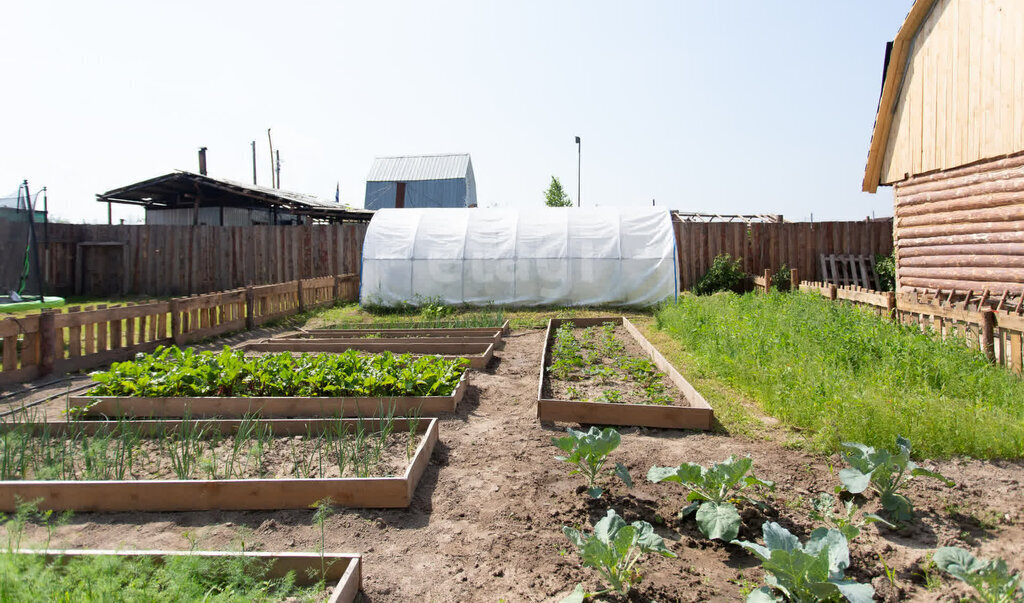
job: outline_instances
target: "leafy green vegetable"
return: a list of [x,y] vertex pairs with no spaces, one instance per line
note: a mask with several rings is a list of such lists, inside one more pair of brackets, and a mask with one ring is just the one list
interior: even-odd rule
[[[602,488],[596,487],[595,483],[606,463],[608,455],[618,447],[621,441],[618,431],[610,427],[600,430],[596,427],[592,427],[586,432],[571,429],[567,430],[568,436],[560,438],[552,438],[552,443],[569,455],[554,457],[560,461],[572,463],[576,465],[569,475],[582,474],[588,479],[588,494],[593,498],[598,498],[605,492]],[[632,479],[627,469],[621,463],[617,463],[611,472],[618,476],[628,487],[632,487]]]
[[908,521],[913,518],[913,508],[909,499],[899,492],[912,477],[920,475],[940,480],[948,486],[953,486],[954,482],[941,474],[919,467],[910,459],[911,445],[907,438],[897,437],[898,452],[893,452],[883,449],[879,450],[859,443],[844,442],[842,456],[850,466],[839,471],[839,478],[845,489],[854,494],[863,493],[869,486],[879,494],[882,506],[893,520],[901,522]]
[[766,576],[767,586],[763,586],[747,595],[747,603],[762,603],[782,601],[838,601],[844,598],[851,603],[869,603],[873,600],[874,590],[870,585],[844,579],[844,572],[850,563],[847,539],[839,530],[822,528],[815,529],[806,543],[802,545],[796,537],[776,522],[768,522],[763,527],[764,545],[736,540],[732,542],[750,551],[761,560]]
[[976,558],[967,550],[957,547],[942,547],[933,555],[933,561],[938,568],[965,582],[975,589],[980,599],[986,603],[1011,603],[1024,601],[1024,575],[1018,573],[1011,575],[1004,559],[987,560]]
[[842,502],[842,513],[835,513],[835,499],[831,494],[823,493],[811,501],[812,509],[810,519],[824,523],[825,527],[837,529],[846,537],[848,541],[852,541],[858,537],[861,531],[861,527],[867,524],[877,522],[882,523],[890,527],[895,527],[883,518],[875,514],[865,513],[859,521],[856,516],[859,509],[852,499]]
[[764,509],[764,503],[741,494],[742,490],[752,486],[774,489],[774,483],[746,475],[752,469],[753,461],[750,457],[738,459],[731,457],[708,468],[695,464],[683,463],[677,467],[651,467],[647,475],[648,480],[656,483],[664,481],[677,482],[690,490],[686,500],[692,503],[680,511],[680,517],[685,517],[696,510],[696,520],[701,533],[708,538],[730,541],[736,538],[741,521],[736,506],[730,501],[739,500]]
[[386,397],[401,396],[439,396],[452,394],[468,365],[468,360],[462,358],[449,360],[438,356],[395,355],[387,352],[376,355],[365,355],[353,350],[338,354],[293,355],[286,353],[246,358],[243,353],[226,347],[220,352],[185,350],[172,346],[159,348],[151,355],[139,354],[133,362],[114,363],[109,371],[92,373],[92,377],[99,383],[88,394],[99,396],[177,397],[223,396],[252,397],[275,396],[337,397],[350,396]]
[[[589,594],[590,596],[612,591],[625,594],[639,578],[639,573],[634,567],[641,556],[648,553],[655,553],[667,557],[677,557],[665,545],[663,539],[655,533],[653,528],[648,522],[636,521],[627,525],[623,519],[617,515],[614,509],[609,509],[605,517],[595,524],[593,535],[584,535],[574,528],[563,526],[563,532],[577,548],[585,567],[593,567],[612,588],[607,591]],[[578,587],[570,597],[581,595],[582,587]]]

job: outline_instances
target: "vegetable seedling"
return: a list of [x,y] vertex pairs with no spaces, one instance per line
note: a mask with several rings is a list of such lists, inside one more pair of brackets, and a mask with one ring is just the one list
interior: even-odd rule
[[[575,430],[571,428],[567,429],[568,436],[560,438],[552,438],[552,443],[569,455],[554,457],[560,461],[572,463],[576,465],[569,475],[582,474],[588,479],[588,494],[593,498],[598,498],[604,493],[604,489],[594,485],[600,475],[608,459],[608,455],[618,447],[621,441],[619,432],[611,427],[600,430],[596,427],[592,427],[586,432]],[[620,463],[616,463],[615,468],[609,472],[619,477],[628,487],[632,488],[632,479],[626,467]]]
[[842,503],[842,513],[835,513],[835,499],[831,494],[822,493],[811,501],[812,509],[810,516],[812,520],[824,523],[825,527],[837,529],[846,537],[848,541],[852,541],[858,537],[863,526],[871,523],[878,522],[890,527],[895,526],[876,514],[865,513],[859,521],[856,516],[859,509],[852,499],[840,502]]
[[942,547],[933,555],[933,561],[938,568],[965,582],[975,589],[980,599],[986,603],[1014,603],[1024,601],[1024,576],[1020,573],[1010,574],[1006,561],[1000,558],[989,560],[976,558],[970,551],[957,547]]
[[679,516],[683,518],[696,511],[696,520],[701,533],[709,539],[718,539],[728,542],[737,537],[741,519],[733,501],[742,501],[762,509],[766,508],[765,503],[742,494],[743,489],[753,486],[774,490],[774,483],[747,474],[752,468],[753,460],[748,457],[737,459],[731,457],[708,468],[693,463],[683,463],[677,467],[651,467],[646,477],[649,481],[657,483],[665,481],[680,483],[690,491],[686,499],[690,504],[681,510]]
[[819,528],[812,532],[806,544],[801,544],[798,539],[778,523],[768,522],[763,527],[764,545],[738,540],[731,541],[750,551],[762,561],[767,584],[751,592],[746,599],[747,603],[766,603],[782,601],[838,601],[844,598],[851,603],[871,603],[875,591],[871,585],[844,579],[844,572],[850,562],[847,538],[837,529]]
[[898,522],[910,521],[913,517],[913,508],[909,498],[899,492],[913,476],[927,476],[941,481],[950,487],[956,484],[952,480],[936,472],[919,467],[910,459],[911,445],[907,438],[897,437],[897,445],[898,451],[894,453],[884,449],[879,450],[863,444],[847,442],[842,444],[843,449],[842,456],[850,466],[839,471],[839,477],[843,488],[854,494],[859,494],[865,491],[869,486],[880,495],[880,502],[890,518]]
[[577,548],[584,566],[594,568],[611,587],[607,590],[594,593],[584,593],[582,586],[578,586],[564,601],[580,601],[587,596],[596,596],[610,592],[628,593],[633,584],[639,580],[641,574],[633,567],[644,554],[653,553],[668,557],[677,557],[665,545],[663,539],[655,533],[653,527],[645,521],[635,521],[629,525],[610,508],[605,516],[595,524],[593,534],[585,535],[572,527],[563,526],[563,532]]

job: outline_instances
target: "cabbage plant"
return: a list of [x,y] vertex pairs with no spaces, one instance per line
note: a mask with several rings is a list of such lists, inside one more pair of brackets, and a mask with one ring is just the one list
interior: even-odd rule
[[697,464],[683,463],[677,467],[651,467],[647,475],[648,480],[656,483],[666,481],[680,483],[690,491],[686,500],[692,502],[680,511],[679,517],[684,518],[695,511],[698,528],[704,536],[711,539],[719,539],[727,542],[736,538],[742,520],[733,501],[746,502],[763,509],[767,506],[761,501],[746,496],[742,491],[749,487],[756,486],[774,490],[774,483],[747,474],[752,468],[753,460],[748,457],[737,459],[731,456],[725,460],[706,468]]
[[799,602],[847,600],[851,603],[869,603],[873,600],[874,590],[872,586],[845,579],[844,573],[850,562],[847,538],[838,530],[825,528],[814,529],[806,544],[801,544],[797,537],[776,522],[768,522],[763,527],[764,545],[743,541],[732,541],[751,552],[761,560],[767,584],[751,592],[746,599],[747,603],[769,603],[783,601]]
[[[581,474],[588,479],[588,494],[593,498],[599,498],[605,490],[595,485],[597,478],[601,475],[609,454],[619,446],[621,437],[617,430],[609,427],[602,430],[592,426],[587,432],[580,431],[569,428],[566,437],[552,439],[553,444],[568,454],[564,456],[555,456],[557,460],[576,464],[575,468],[570,471],[570,475]],[[628,487],[632,487],[632,479],[626,467],[620,463],[616,463],[614,469],[609,471],[620,478]]]
[[984,603],[1015,603],[1024,601],[1024,575],[1018,573],[1011,575],[1004,559],[986,560],[977,558],[967,550],[957,547],[942,547],[933,555],[933,561],[938,568],[965,582],[973,588]]
[[847,442],[842,444],[843,450],[841,454],[850,467],[840,470],[839,475],[843,488],[854,494],[860,494],[870,487],[879,494],[881,504],[891,519],[900,522],[908,521],[913,518],[913,507],[908,497],[899,492],[914,476],[925,476],[940,480],[948,486],[955,485],[953,481],[937,472],[918,467],[911,459],[911,444],[906,438],[897,437],[897,452],[874,448],[863,444]]
[[644,521],[635,521],[629,525],[610,508],[605,516],[595,524],[593,534],[586,535],[571,527],[563,526],[563,532],[578,550],[584,566],[594,568],[611,587],[607,590],[588,594],[579,585],[564,601],[582,601],[585,596],[596,596],[610,592],[625,594],[640,577],[635,565],[643,555],[651,553],[669,557],[677,557],[665,545],[664,540],[655,533],[652,525]]

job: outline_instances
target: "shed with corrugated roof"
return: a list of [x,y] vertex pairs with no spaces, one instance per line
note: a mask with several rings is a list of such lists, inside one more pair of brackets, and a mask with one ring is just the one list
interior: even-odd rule
[[457,154],[381,157],[376,159],[367,178],[364,205],[365,209],[401,208],[455,208],[476,207],[477,201],[475,181],[470,154]]

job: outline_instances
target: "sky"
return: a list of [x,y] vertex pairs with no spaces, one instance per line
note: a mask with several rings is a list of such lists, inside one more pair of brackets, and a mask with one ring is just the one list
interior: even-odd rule
[[[572,199],[577,200],[577,136],[581,136],[582,205],[661,206],[688,212],[782,214],[789,220],[841,220],[892,215],[892,191],[859,192],[880,91],[885,42],[894,37],[913,0],[860,0],[852,2],[734,0],[609,2],[601,1],[261,2],[6,2],[0,61],[5,90],[0,106],[0,197],[27,179],[34,192],[45,186],[52,216],[70,222],[106,222],[106,205],[95,202],[95,194],[180,169],[197,171],[197,148],[207,146],[209,175],[249,182],[252,177],[251,141],[256,140],[258,183],[271,183],[267,128],[281,157],[281,188],[333,199],[338,185],[342,203],[362,208],[367,172],[377,156],[469,152],[472,158],[480,207],[539,207],[552,176],[558,176]],[[115,205],[114,220],[140,221],[139,209]]]

